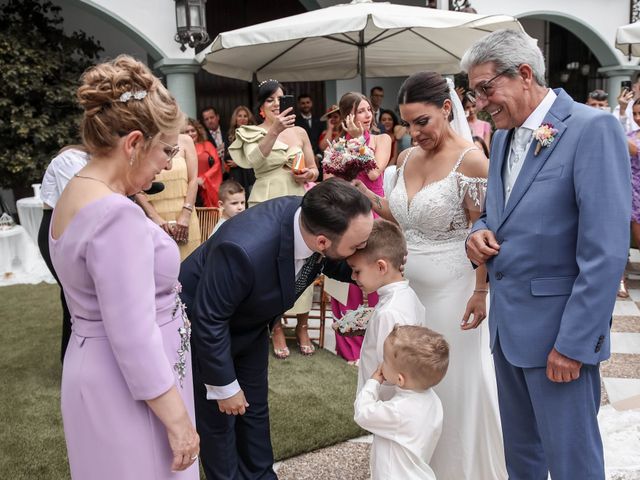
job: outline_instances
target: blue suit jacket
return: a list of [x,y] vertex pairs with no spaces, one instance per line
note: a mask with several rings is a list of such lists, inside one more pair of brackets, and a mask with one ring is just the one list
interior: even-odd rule
[[[288,196],[267,201],[253,207],[225,222],[216,233],[183,261],[179,278],[183,288],[182,295],[193,329],[194,366],[205,384],[221,386],[231,384],[236,378],[233,357],[240,352],[245,351],[260,337],[271,322],[293,306],[295,302],[294,234],[293,223],[294,215],[301,203],[302,197]],[[344,281],[350,281],[351,271],[345,263],[327,260],[323,273]]]
[[471,230],[490,229],[501,246],[500,253],[487,262],[491,289],[490,333],[492,349],[497,337],[508,361],[517,367],[544,367],[549,353],[553,347],[566,356],[587,364],[595,364],[610,357],[609,329],[617,288],[628,257],[631,195],[630,165],[626,139],[619,123],[612,115],[575,102],[562,89],[544,120],[559,130],[553,143],[534,155],[537,142],[533,140],[508,202],[505,207],[502,171],[509,153],[512,131],[498,131],[493,139],[485,210]]

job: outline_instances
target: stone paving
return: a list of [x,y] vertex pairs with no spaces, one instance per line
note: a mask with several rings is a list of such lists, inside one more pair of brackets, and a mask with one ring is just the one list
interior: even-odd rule
[[[632,249],[627,275],[630,298],[616,300],[611,331],[611,358],[601,364],[602,384],[602,400],[599,421],[604,443],[608,480],[640,480],[640,252]],[[280,480],[364,480],[368,478],[368,459],[371,436],[366,436],[280,462],[275,466]],[[327,319],[325,347],[335,353],[334,333],[330,328],[331,320]]]

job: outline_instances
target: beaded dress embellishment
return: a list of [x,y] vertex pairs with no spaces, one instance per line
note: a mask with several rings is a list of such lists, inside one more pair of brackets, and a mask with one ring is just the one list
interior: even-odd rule
[[177,373],[180,386],[183,387],[183,382],[187,373],[186,370],[187,356],[190,349],[191,325],[186,313],[186,307],[179,297],[182,290],[182,285],[178,282],[174,288],[175,296],[175,303],[172,312],[172,317],[175,318],[176,314],[180,315],[183,321],[183,323],[178,330],[180,337],[180,345],[178,351],[178,360],[174,365],[174,369]]

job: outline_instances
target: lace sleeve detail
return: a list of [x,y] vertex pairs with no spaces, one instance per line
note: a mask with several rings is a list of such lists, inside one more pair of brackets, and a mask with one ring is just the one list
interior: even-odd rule
[[463,174],[457,172],[459,195],[462,200],[464,205],[467,210],[475,212],[480,212],[483,210],[487,185],[487,179],[478,177],[468,177]]

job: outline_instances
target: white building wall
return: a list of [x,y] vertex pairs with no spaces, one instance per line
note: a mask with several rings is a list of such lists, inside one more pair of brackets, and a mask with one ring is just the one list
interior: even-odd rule
[[630,7],[630,0],[519,0],[515,1],[495,0],[472,0],[472,6],[481,14],[505,14],[520,17],[541,13],[556,14],[576,20],[592,30],[606,43],[615,54],[620,64],[637,63],[637,58],[631,62],[620,52],[614,49],[616,29],[621,26],[629,23]]
[[184,52],[180,52],[180,45],[173,39],[176,33],[175,0],[65,0],[69,2],[81,3],[88,7],[102,12],[137,32],[149,42],[156,46],[162,58],[191,60],[195,57],[194,50],[189,48]]

